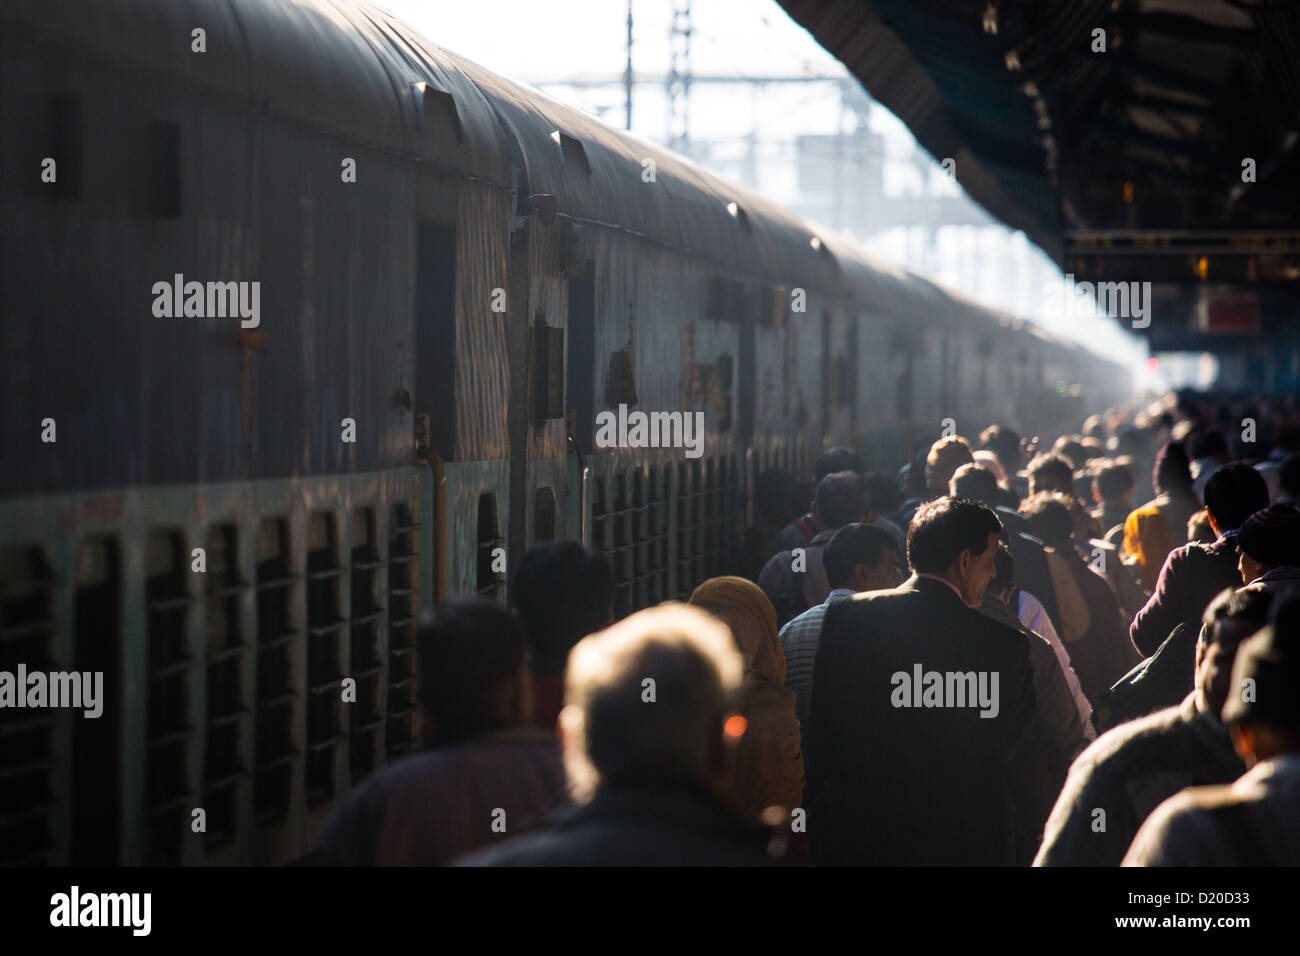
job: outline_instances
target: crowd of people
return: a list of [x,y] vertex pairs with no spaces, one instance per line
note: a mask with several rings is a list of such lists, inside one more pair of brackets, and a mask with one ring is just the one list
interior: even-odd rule
[[896,472],[875,470],[847,448],[822,453],[807,484],[780,468],[756,476],[753,523],[733,564],[740,574],[701,581],[688,598],[612,619],[613,577],[605,557],[571,540],[539,545],[513,571],[509,609],[475,598],[457,598],[421,615],[418,643],[423,750],[371,775],[349,794],[326,827],[315,860],[332,865],[1298,865],[1300,849],[1300,410],[1285,401],[1250,404],[1185,395],[1092,418],[1048,446],[996,423],[971,436],[942,436]]

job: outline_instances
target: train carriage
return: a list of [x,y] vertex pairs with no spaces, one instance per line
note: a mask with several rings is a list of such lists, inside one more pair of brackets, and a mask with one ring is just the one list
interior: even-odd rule
[[[0,408],[0,669],[103,670],[106,706],[99,720],[60,710],[0,712],[0,860],[9,863],[274,863],[306,855],[339,798],[366,773],[416,746],[415,615],[445,597],[471,591],[504,601],[508,565],[536,541],[577,536],[610,555],[619,613],[685,595],[703,578],[730,570],[756,471],[777,465],[806,471],[823,446],[847,443],[882,467],[906,458],[918,429],[936,433],[946,416],[967,430],[996,419],[1047,432],[1125,394],[1120,369],[869,256],[848,242],[675,156],[440,49],[385,12],[351,0],[103,0],[12,0],[0,10],[0,125],[21,132],[0,142],[0,279],[5,399]],[[596,415],[617,408],[704,414],[699,457],[681,447],[606,447],[597,440]],[[259,283],[256,315],[213,314],[204,295],[190,304],[187,283]],[[155,285],[178,285],[179,315],[157,315]]]

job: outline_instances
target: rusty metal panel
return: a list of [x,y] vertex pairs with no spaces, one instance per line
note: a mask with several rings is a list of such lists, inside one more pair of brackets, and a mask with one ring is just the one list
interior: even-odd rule
[[468,461],[505,458],[510,454],[506,419],[509,382],[507,312],[493,312],[494,289],[506,290],[506,268],[508,211],[504,194],[484,183],[465,183],[460,190],[457,236],[456,337],[456,406],[457,426],[456,461]]

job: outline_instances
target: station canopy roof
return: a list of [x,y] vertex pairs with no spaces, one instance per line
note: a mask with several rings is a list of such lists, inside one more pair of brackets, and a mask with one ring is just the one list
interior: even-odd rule
[[1300,4],[1291,0],[893,0],[780,0],[783,7],[860,80],[871,95],[901,118],[935,159],[954,158],[956,177],[972,198],[1013,228],[1022,229],[1077,281],[1151,281],[1159,305],[1199,317],[1190,330],[1164,322],[1146,331],[1157,348],[1157,336],[1175,331],[1185,347],[1207,347],[1193,339],[1213,331],[1215,315],[1225,328],[1256,332],[1300,311]]

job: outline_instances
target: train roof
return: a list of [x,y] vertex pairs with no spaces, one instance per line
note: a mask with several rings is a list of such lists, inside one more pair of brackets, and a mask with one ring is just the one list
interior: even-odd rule
[[[268,113],[330,131],[374,148],[404,154],[458,174],[509,188],[512,160],[525,169],[527,191],[555,195],[558,213],[571,219],[615,228],[725,266],[796,285],[836,286],[865,310],[922,316],[945,325],[982,322],[996,334],[1007,327],[994,311],[868,253],[847,238],[804,221],[776,203],[715,176],[684,157],[606,125],[584,113],[434,45],[390,12],[357,0],[166,0],[6,0],[0,20],[35,33],[35,39],[66,37],[91,53],[122,60],[189,86],[260,103]],[[206,53],[191,52],[191,30],[206,30]],[[1078,348],[1026,323],[1035,337],[1073,350]],[[648,182],[648,160],[654,160],[654,182]]]

